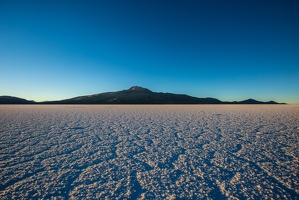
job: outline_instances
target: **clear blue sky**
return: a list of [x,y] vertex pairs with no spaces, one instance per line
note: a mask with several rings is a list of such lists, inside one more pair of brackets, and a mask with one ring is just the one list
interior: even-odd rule
[[63,99],[78,96],[126,89],[133,85],[137,85],[161,92],[184,93],[199,97],[213,97],[223,100],[240,100],[251,98],[292,103],[299,103],[299,1],[279,0],[221,0],[171,1],[155,0],[117,1],[113,0],[97,1],[19,0],[0,0],[0,95],[10,95],[38,101]]

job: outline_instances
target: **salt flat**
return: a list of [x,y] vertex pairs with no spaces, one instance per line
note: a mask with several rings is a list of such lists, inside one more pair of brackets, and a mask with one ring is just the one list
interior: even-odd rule
[[93,105],[1,105],[0,113],[0,199],[158,199],[299,199],[299,105]]

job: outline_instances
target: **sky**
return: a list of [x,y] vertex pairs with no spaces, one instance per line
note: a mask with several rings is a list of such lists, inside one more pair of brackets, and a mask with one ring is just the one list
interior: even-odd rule
[[199,0],[193,1],[171,0],[109,0],[105,1],[87,0],[83,1],[51,0],[0,0],[0,95],[15,96],[37,101],[56,100],[111,91],[119,91],[137,85],[158,92],[182,93],[198,97],[213,97],[224,101],[241,100],[252,98],[264,101],[272,100],[289,103],[299,103],[299,1],[295,0]]

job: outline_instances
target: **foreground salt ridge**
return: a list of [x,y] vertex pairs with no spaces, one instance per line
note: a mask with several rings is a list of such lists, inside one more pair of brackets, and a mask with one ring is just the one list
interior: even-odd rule
[[59,199],[97,199],[101,198],[124,199],[177,199],[181,198],[188,199],[204,198],[219,199],[239,198],[254,199],[298,199],[299,193],[299,154],[299,106],[287,105],[240,106],[232,105],[211,106],[203,105],[123,106],[7,106],[0,106],[0,199],[41,198],[50,199],[55,197]]

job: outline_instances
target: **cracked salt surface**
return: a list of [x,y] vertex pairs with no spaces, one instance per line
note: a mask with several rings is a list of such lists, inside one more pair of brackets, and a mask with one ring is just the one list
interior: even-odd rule
[[55,105],[1,105],[0,113],[0,199],[162,199],[299,199],[299,106],[291,105],[212,105],[122,105],[110,106],[97,105],[91,106]]

